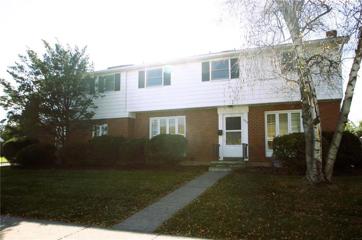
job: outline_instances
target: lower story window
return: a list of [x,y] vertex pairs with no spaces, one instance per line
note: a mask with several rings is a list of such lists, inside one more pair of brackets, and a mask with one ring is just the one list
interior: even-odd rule
[[170,117],[164,117],[150,118],[150,138],[160,134],[177,134],[185,136],[186,130],[186,123],[185,116],[174,116]]
[[108,124],[98,124],[93,126],[92,137],[96,137],[101,136],[108,135]]
[[290,110],[286,111],[281,111],[265,112],[265,129],[266,129],[265,133],[266,155],[268,157],[272,156],[273,150],[273,141],[276,136],[280,136],[292,133],[301,132],[303,131],[302,124],[302,116],[300,110]]

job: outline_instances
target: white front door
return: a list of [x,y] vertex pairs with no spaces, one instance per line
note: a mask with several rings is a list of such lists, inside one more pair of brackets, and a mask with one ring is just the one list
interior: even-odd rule
[[243,157],[242,138],[242,119],[243,119],[241,114],[227,114],[229,115],[224,115],[223,122],[223,148],[222,146],[223,153],[223,157]]

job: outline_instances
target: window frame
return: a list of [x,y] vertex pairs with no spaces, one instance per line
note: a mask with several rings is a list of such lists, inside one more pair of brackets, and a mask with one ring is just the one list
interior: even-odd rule
[[[239,64],[239,57],[235,56],[236,57],[228,57],[218,58],[206,61],[201,62],[201,73],[202,71],[202,64],[206,62],[208,62],[209,68],[209,79],[208,81],[202,80],[202,82],[220,81],[230,80],[232,79],[236,79],[240,78],[240,64],[239,67],[239,76],[236,78],[231,78],[232,72],[231,58],[232,59],[237,59],[237,63]],[[212,70],[213,72],[212,66],[212,62],[223,61],[224,61],[227,60],[228,62],[228,77],[226,78],[212,79]]]
[[[152,135],[152,124],[153,120],[157,120],[157,124],[158,130],[157,128],[157,133],[155,136],[159,135],[160,135],[160,121],[161,119],[165,119],[166,121],[166,134],[170,134],[169,131],[169,120],[171,119],[175,119],[175,135],[181,135],[185,137],[186,137],[186,116],[182,115],[177,115],[179,116],[174,116],[156,117],[150,117],[149,120],[149,138],[150,140],[153,136]],[[181,118],[182,118],[184,122],[184,134],[180,134],[178,130],[178,119]]]
[[[104,123],[100,124],[93,124],[92,129],[92,138],[103,136],[107,136],[109,131],[108,129],[109,129],[108,123]],[[107,130],[105,134],[103,131],[103,127],[106,127]],[[96,135],[96,129],[97,127],[100,134],[98,135]]]
[[[139,84],[137,88],[140,89],[163,87],[172,86],[172,70],[171,66],[163,66],[161,67],[157,67],[145,68],[142,70],[138,70],[138,75],[140,71],[144,71],[144,87],[139,88]],[[152,70],[156,70],[157,69],[161,69],[162,71],[161,75],[162,83],[159,85],[149,86],[148,83],[147,74],[148,76],[148,71]],[[169,70],[170,76],[170,83],[167,85],[165,85],[165,76],[166,70]]]
[[264,131],[265,137],[264,135],[265,153],[266,157],[271,157],[273,153],[273,150],[268,148],[268,135],[267,116],[273,114],[275,115],[275,137],[280,136],[279,119],[279,114],[283,114],[287,113],[288,129],[288,134],[294,133],[292,131],[291,114],[294,113],[299,113],[300,115],[300,132],[304,132],[303,124],[302,111],[301,109],[294,109],[292,110],[285,110],[269,111],[265,111],[264,114]]
[[[95,88],[95,92],[100,93],[118,92],[121,91],[121,72],[116,72],[114,73],[110,73],[97,75],[96,78],[94,86]],[[104,78],[103,82],[103,91],[100,91],[99,88],[99,79],[102,77],[106,77],[108,76],[113,76],[113,82],[114,82],[113,86],[113,90],[106,90],[106,82]],[[116,90],[116,75],[119,74],[119,90]]]

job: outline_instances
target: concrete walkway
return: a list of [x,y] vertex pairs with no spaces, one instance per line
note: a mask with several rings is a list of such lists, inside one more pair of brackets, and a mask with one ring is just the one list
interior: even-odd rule
[[149,206],[133,215],[121,223],[113,226],[114,229],[128,231],[133,231],[147,233],[151,233],[155,231],[160,225],[171,217],[178,211],[183,208],[192,201],[200,195],[207,189],[217,182],[220,179],[227,175],[230,172],[207,172],[184,185],[173,192],[167,195],[161,199],[157,202]]
[[21,218],[7,217],[1,216],[0,233],[0,239],[5,240],[164,240],[168,239],[173,240],[194,240],[197,238],[189,238],[161,235],[141,233],[121,231],[97,228],[90,228],[54,222],[33,220],[26,220]]

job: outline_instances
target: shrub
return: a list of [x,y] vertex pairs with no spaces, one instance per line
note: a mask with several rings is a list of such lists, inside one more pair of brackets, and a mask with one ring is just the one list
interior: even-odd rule
[[[338,151],[337,158],[335,164],[335,168],[339,170],[345,170],[352,167],[358,168],[362,168],[362,146],[358,136],[350,132],[344,131],[340,146]],[[327,150],[323,153],[326,159],[327,152],[331,141],[333,137],[333,132],[324,132],[323,135],[326,144],[322,146]]]
[[155,136],[151,139],[147,145],[146,152],[146,162],[149,164],[167,164],[174,165],[178,163],[186,156],[187,142],[184,136],[180,135],[174,135],[163,134]]
[[37,143],[33,144],[32,144],[25,147],[19,151],[16,157],[16,163],[24,167],[45,167],[54,165],[56,159],[55,154],[56,148],[52,145],[48,144],[44,144]]
[[305,148],[304,133],[293,133],[290,134],[274,138],[273,145],[273,157],[281,162],[282,166],[285,167],[291,171],[300,173],[305,171]]
[[90,150],[89,143],[75,143],[73,144],[65,145],[64,147],[60,149],[59,154],[60,159],[61,159],[63,165],[68,166],[83,166],[88,165],[87,160],[90,155]]
[[118,136],[99,136],[101,137],[96,137],[89,141],[89,156],[85,159],[86,165],[95,166],[114,166],[116,162],[120,159],[120,152],[119,150],[121,145],[126,141],[124,137]]
[[35,139],[27,137],[23,136],[25,137],[14,138],[10,139],[4,143],[2,155],[7,158],[10,163],[14,163],[16,159],[18,152],[27,146],[40,142],[36,139]]
[[[300,173],[304,173],[306,168],[305,157],[305,142],[303,133],[294,133],[292,134],[286,135],[275,138],[273,142],[273,157],[281,162],[283,166],[289,169],[290,171]],[[343,135],[340,146],[337,156],[335,164],[335,170],[342,171],[352,167],[362,167],[362,155],[361,144],[357,136],[348,132],[344,132]],[[329,132],[323,132],[322,147],[323,153],[323,161],[327,157],[329,146],[333,136],[333,133]]]
[[119,150],[120,152],[120,156],[119,161],[116,163],[120,165],[131,164],[145,164],[145,160],[146,156],[145,152],[146,150],[146,146],[148,142],[148,139],[129,139],[131,140],[124,141],[121,145]]

